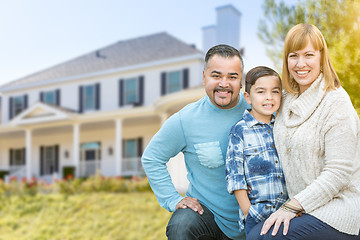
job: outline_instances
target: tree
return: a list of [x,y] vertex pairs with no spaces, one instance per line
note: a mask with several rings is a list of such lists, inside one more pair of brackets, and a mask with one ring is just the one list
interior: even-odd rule
[[341,81],[342,85],[348,93],[358,113],[360,113],[360,41],[360,1],[356,0],[299,0],[296,5],[286,5],[283,1],[269,0],[265,0],[263,5],[264,13],[264,18],[260,20],[258,30],[258,36],[266,45],[266,51],[268,55],[273,62],[277,70],[281,71],[284,41],[287,33],[290,28],[299,23],[308,23],[316,25],[323,34],[328,46],[333,64]]

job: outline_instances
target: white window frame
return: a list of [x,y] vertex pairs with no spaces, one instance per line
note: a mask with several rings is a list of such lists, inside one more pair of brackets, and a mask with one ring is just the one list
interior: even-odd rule
[[[43,102],[49,104],[56,105],[56,91],[54,90],[52,91],[47,91],[43,93]],[[47,101],[47,99],[49,95],[52,95],[53,101]]]
[[[124,80],[124,102],[125,106],[127,104],[134,104],[138,102],[139,100],[140,95],[139,90],[140,86],[139,85],[139,78],[137,77],[131,77],[133,78],[128,78]],[[136,99],[132,101],[127,101],[127,91],[126,86],[129,81],[135,81],[136,85],[136,91],[135,89],[136,93],[135,93],[136,95]]]
[[[95,110],[96,108],[96,85],[94,84],[90,84],[92,85],[87,85],[83,87],[83,107],[84,111],[88,111]],[[93,93],[92,96],[87,96],[87,94],[86,93],[88,88],[92,88]],[[91,104],[91,106],[87,106],[87,101],[89,97],[89,101]]]
[[[183,74],[181,70],[175,70],[177,71],[173,71],[167,72],[166,83],[166,94],[168,94],[178,92],[182,90],[183,88]],[[170,78],[171,74],[179,74],[179,89],[178,89],[174,91],[170,91]]]
[[[43,154],[43,175],[49,175],[55,172],[56,162],[56,149],[55,151],[56,146],[45,146],[43,150],[44,151]],[[50,166],[52,165],[54,167],[53,172],[49,171],[51,170]],[[47,153],[50,153],[51,154],[50,159],[48,157]]]
[[[13,109],[12,115],[13,117],[17,115],[22,112],[25,108],[25,101],[24,96],[18,96],[13,98],[13,104],[12,102],[13,107],[12,111]],[[20,105],[22,106],[18,107],[16,105],[17,100],[20,100],[21,101]]]
[[[18,148],[20,149],[13,149],[12,158],[12,162],[11,160],[10,166],[23,166],[25,163],[25,159],[24,152],[22,148]],[[20,158],[17,158],[18,157]]]

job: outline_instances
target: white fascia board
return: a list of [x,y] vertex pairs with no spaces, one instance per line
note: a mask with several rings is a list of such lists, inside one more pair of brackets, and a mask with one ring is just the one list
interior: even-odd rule
[[14,91],[29,88],[33,88],[46,85],[49,85],[62,83],[84,79],[101,76],[102,75],[108,75],[120,72],[130,71],[138,69],[146,68],[155,67],[162,65],[172,64],[174,63],[188,61],[197,59],[203,61],[204,55],[199,53],[197,54],[189,55],[170,59],[166,59],[157,61],[150,62],[134,65],[117,68],[106,70],[78,75],[67,77],[55,79],[51,79],[38,82],[34,82],[17,86],[12,86],[8,87],[0,88],[0,92],[2,93]]

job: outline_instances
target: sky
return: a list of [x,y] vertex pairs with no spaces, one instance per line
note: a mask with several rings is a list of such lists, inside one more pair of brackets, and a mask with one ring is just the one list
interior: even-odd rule
[[230,4],[241,12],[240,29],[240,46],[245,48],[244,62],[246,71],[258,65],[274,66],[266,55],[264,45],[257,37],[259,19],[263,14],[262,4],[264,0],[122,0],[63,0],[59,1],[43,0],[0,0],[0,85],[37,72],[95,50],[120,41],[162,32],[166,32],[183,41],[190,44],[195,44],[198,49],[202,49],[202,27],[216,24],[216,8]]

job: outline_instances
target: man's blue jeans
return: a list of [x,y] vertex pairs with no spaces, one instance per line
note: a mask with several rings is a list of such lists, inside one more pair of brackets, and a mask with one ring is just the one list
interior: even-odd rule
[[308,214],[304,214],[300,217],[293,218],[290,222],[290,225],[288,233],[285,237],[283,234],[283,223],[280,227],[276,236],[271,236],[273,228],[272,226],[265,236],[260,236],[260,232],[262,228],[264,221],[259,223],[253,227],[247,236],[248,239],[255,240],[291,240],[295,239],[300,240],[302,239],[311,240],[360,240],[360,236],[349,235],[338,231],[327,224],[316,218]]
[[183,209],[177,209],[173,214],[169,222],[166,230],[166,234],[169,240],[219,240],[230,240],[220,229],[217,225],[215,221],[214,216],[209,209],[202,205],[205,212],[201,215],[189,208]]

